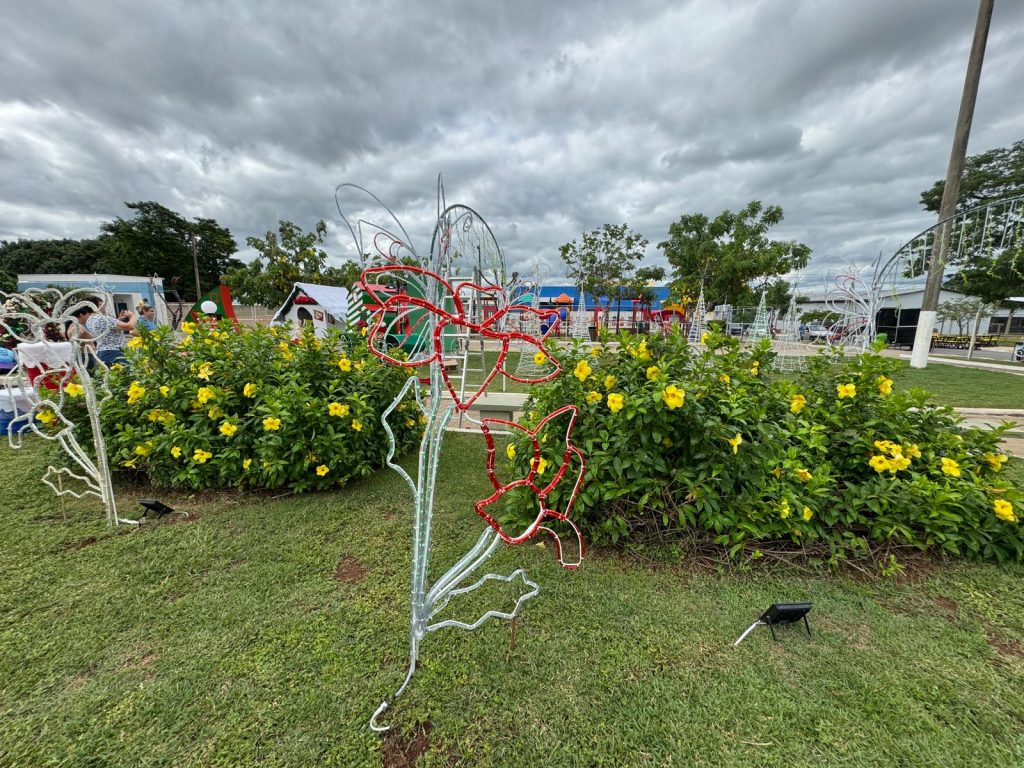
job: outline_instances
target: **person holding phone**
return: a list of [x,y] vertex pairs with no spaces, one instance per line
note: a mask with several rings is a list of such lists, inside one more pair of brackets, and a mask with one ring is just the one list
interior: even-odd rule
[[78,308],[72,314],[78,322],[95,340],[97,358],[107,367],[126,360],[124,353],[131,332],[135,330],[137,322],[135,316],[126,310],[122,311],[117,318],[102,314],[92,308],[99,305],[99,301],[89,300],[91,305]]

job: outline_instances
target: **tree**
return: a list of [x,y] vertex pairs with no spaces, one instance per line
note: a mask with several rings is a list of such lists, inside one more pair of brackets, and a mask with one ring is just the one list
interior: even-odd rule
[[[778,241],[767,238],[767,232],[783,220],[783,209],[778,206],[763,206],[760,201],[753,201],[738,212],[724,211],[712,220],[703,214],[685,214],[669,227],[668,239],[658,244],[673,268],[673,292],[682,295],[697,295],[703,283],[706,300],[710,303],[755,304],[758,290],[770,287],[769,279],[806,266],[812,250],[806,245],[793,241]],[[756,280],[761,284],[751,287]]]
[[97,265],[108,252],[109,243],[103,238],[78,240],[66,239],[32,240],[22,239],[12,242],[4,241],[0,243],[0,270],[8,273],[13,276],[20,274],[51,274],[58,273],[77,274],[82,273],[86,274],[98,271]]
[[237,246],[229,230],[220,226],[214,219],[198,218],[190,221],[153,200],[125,204],[135,213],[132,219],[117,218],[100,226],[108,245],[107,252],[97,265],[104,272],[140,275],[156,274],[168,282],[176,277],[185,296],[198,297],[193,268],[193,247],[196,253],[201,287],[208,289],[220,283],[221,275],[242,263],[232,257],[237,250]]
[[951,321],[957,324],[959,334],[963,335],[969,331],[971,322],[978,316],[991,312],[991,307],[981,299],[975,298],[965,298],[946,301],[938,305],[936,316],[940,322]]
[[305,232],[291,221],[281,220],[276,233],[269,230],[263,238],[249,237],[245,240],[248,245],[258,251],[260,255],[247,265],[240,265],[223,275],[223,282],[230,287],[234,296],[245,303],[274,307],[280,306],[288,298],[295,282],[307,282],[336,286],[349,287],[359,278],[360,268],[354,261],[347,261],[340,267],[327,267],[328,254],[321,248],[328,228],[323,220],[319,221],[311,232]]
[[4,270],[0,270],[0,290],[9,293],[16,291],[17,285],[17,278]]
[[628,224],[618,225],[606,224],[582,235],[579,243],[575,240],[560,246],[560,256],[567,266],[566,274],[581,290],[594,295],[618,295],[628,283],[638,263],[643,257],[648,241],[640,235],[629,230]]
[[[961,213],[972,208],[994,201],[1024,194],[1024,140],[1019,140],[1009,147],[993,149],[966,159],[958,193],[956,212]],[[921,203],[927,211],[938,213],[944,189],[944,180],[939,180],[921,194]]]

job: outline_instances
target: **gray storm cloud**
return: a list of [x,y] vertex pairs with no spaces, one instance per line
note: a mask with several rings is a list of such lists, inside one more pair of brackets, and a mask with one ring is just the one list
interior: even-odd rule
[[[241,241],[287,218],[307,228],[322,217],[332,223],[331,252],[339,259],[349,255],[348,237],[334,210],[333,188],[344,180],[367,186],[393,207],[422,250],[429,246],[436,174],[443,172],[449,201],[465,202],[487,217],[514,270],[545,260],[559,273],[558,246],[601,223],[626,221],[651,241],[649,257],[659,260],[655,245],[682,213],[734,210],[754,198],[784,206],[787,218],[776,234],[808,243],[816,254],[808,275],[891,251],[933,220],[918,206],[919,193],[944,174],[977,5],[954,0],[756,2],[366,3],[309,2],[285,5],[252,2],[68,3],[2,1],[5,37],[0,59],[0,239],[94,236],[101,221],[125,214],[124,201],[152,198],[189,216],[213,216]],[[994,14],[970,151],[1005,146],[1024,136],[1024,108],[1018,90],[1024,79],[1024,3],[999,3]]]

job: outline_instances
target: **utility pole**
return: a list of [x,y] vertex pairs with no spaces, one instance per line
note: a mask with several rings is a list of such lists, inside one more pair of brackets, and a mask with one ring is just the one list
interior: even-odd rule
[[198,243],[200,239],[194,232],[190,233],[192,253],[193,259],[194,275],[196,290],[196,302],[198,302],[201,296],[200,277],[198,263]]
[[[960,181],[964,165],[989,29],[995,0],[980,0],[976,26],[971,48],[963,91],[938,219],[940,223],[949,220],[955,213]],[[914,368],[925,368],[931,344],[931,338],[934,327],[945,262],[948,252],[951,229],[948,223],[938,229],[933,244],[928,273],[910,364]]]

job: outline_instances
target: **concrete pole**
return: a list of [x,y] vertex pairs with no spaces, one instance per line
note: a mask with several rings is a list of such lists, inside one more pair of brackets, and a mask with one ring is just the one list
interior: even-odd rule
[[198,303],[201,296],[200,277],[198,262],[198,242],[199,238],[193,233],[191,235],[191,244],[193,259],[194,276],[196,288],[196,302]]
[[[980,0],[975,32],[970,53],[967,71],[938,219],[940,223],[947,222],[955,213],[960,181],[964,165],[989,28],[993,11],[994,0]],[[948,223],[937,231],[931,254],[928,274],[910,364],[912,368],[926,368],[943,275],[945,260],[948,252],[951,228]]]

